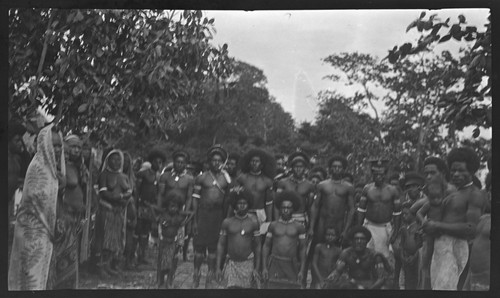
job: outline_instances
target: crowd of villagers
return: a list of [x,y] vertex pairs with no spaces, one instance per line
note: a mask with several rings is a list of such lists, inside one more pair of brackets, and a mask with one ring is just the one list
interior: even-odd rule
[[127,270],[137,270],[148,264],[156,266],[158,288],[173,288],[178,259],[188,263],[187,252],[191,239],[193,250],[193,288],[199,288],[202,264],[208,265],[204,288],[384,289],[488,290],[490,283],[490,255],[491,157],[485,189],[475,174],[481,165],[476,151],[465,147],[451,149],[445,157],[429,156],[419,171],[391,174],[387,159],[379,157],[369,161],[371,181],[362,182],[347,172],[348,160],[341,155],[332,156],[323,167],[312,162],[304,152],[297,151],[285,156],[254,148],[240,155],[236,152],[229,153],[219,144],[207,149],[205,162],[192,162],[186,149],[168,153],[156,149],[146,152],[143,160],[117,148],[105,150],[101,159],[81,136],[73,134],[63,136],[54,124],[48,124],[38,132],[35,154],[28,156],[22,140],[27,128],[13,122],[9,127],[9,257],[8,290],[36,290],[78,288],[79,274],[83,268],[103,278],[119,278]]

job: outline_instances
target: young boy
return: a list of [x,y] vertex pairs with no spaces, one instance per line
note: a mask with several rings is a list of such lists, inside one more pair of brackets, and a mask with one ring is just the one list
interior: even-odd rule
[[159,246],[157,270],[158,288],[162,288],[164,281],[165,275],[167,275],[167,282],[164,287],[167,288],[172,288],[177,264],[177,254],[179,250],[183,245],[184,236],[182,232],[182,228],[190,218],[192,216],[192,212],[181,211],[181,207],[184,202],[182,194],[177,190],[172,190],[167,193],[162,202],[162,211],[158,219]]
[[336,245],[338,239],[336,231],[334,227],[327,227],[325,231],[325,243],[318,243],[315,248],[313,257],[312,266],[312,278],[311,289],[321,289],[321,285],[326,277],[330,275],[333,271],[338,258],[343,249]]
[[[421,226],[428,221],[441,221],[442,203],[446,188],[446,184],[443,182],[436,181],[438,182],[432,182],[426,186],[426,193],[428,200],[417,212],[417,220]],[[432,258],[434,247],[434,235],[426,235],[425,238],[422,250],[421,273],[419,289],[431,289],[430,278],[430,265]]]
[[405,290],[413,290],[417,289],[419,268],[419,250],[422,245],[422,239],[417,222],[416,223],[415,215],[410,211],[412,203],[408,201],[402,204],[402,215],[404,224],[400,229],[399,233],[401,236],[401,254],[402,268],[404,272],[404,282]]

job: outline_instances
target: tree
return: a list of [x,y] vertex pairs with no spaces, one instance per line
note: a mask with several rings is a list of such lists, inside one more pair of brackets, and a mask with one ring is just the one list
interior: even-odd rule
[[[415,27],[421,34],[419,39],[415,44],[409,43],[394,47],[386,58],[391,63],[396,63],[405,58],[419,53],[432,51],[432,46],[438,43],[443,43],[453,39],[464,42],[469,48],[462,50],[463,55],[460,61],[460,65],[465,71],[461,92],[450,91],[443,95],[438,104],[447,110],[442,121],[450,124],[450,137],[454,138],[454,130],[461,130],[468,125],[476,125],[473,137],[478,137],[480,132],[479,127],[490,128],[492,121],[491,92],[491,61],[492,57],[491,46],[491,26],[489,16],[485,28],[481,33],[476,26],[467,26],[465,15],[458,15],[458,22],[450,26],[449,18],[443,22],[434,14],[425,19],[426,13],[422,12],[418,18],[409,24],[407,32]],[[450,28],[443,34],[444,28]]]
[[119,145],[120,141],[134,139],[139,142],[141,137],[169,139],[169,131],[179,128],[194,111],[198,103],[204,99],[201,86],[209,79],[222,79],[230,72],[226,68],[227,45],[220,50],[211,46],[214,19],[204,18],[201,11],[168,12],[147,10],[103,10],[15,9],[9,11],[9,64],[11,71],[9,78],[9,110],[13,114],[22,118],[38,106],[46,108],[49,113],[56,116],[63,130],[89,130],[102,143],[109,145]]

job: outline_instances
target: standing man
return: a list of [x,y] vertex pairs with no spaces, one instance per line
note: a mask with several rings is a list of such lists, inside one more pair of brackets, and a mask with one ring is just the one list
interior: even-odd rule
[[[178,150],[172,154],[173,162],[173,167],[171,171],[165,171],[161,176],[159,180],[159,188],[157,198],[157,203],[159,207],[166,198],[166,194],[172,190],[176,190],[182,195],[183,203],[181,207],[181,211],[185,206],[185,210],[189,210],[191,206],[191,198],[193,193],[194,179],[186,170],[186,166],[189,161],[189,155],[186,151]],[[168,201],[163,203],[168,207]]]
[[223,208],[229,188],[230,181],[228,174],[227,176],[221,171],[223,167],[224,162],[227,158],[227,152],[219,145],[215,145],[208,150],[207,155],[210,168],[195,179],[193,198],[193,210],[195,215],[193,223],[193,231],[194,237],[193,242],[195,254],[194,263],[193,288],[198,288],[201,275],[201,266],[206,252],[208,251],[207,261],[208,269],[205,288],[210,288],[215,275],[216,265],[216,254],[219,234],[222,222],[225,217]]
[[312,168],[309,172],[309,181],[315,185],[316,186],[322,181],[326,179],[327,175],[327,174],[326,170],[322,167],[318,167],[320,166]]
[[217,249],[217,267],[216,275],[219,282],[222,280],[222,264],[224,258],[225,260],[224,272],[227,278],[227,288],[252,288],[252,281],[256,282],[259,278],[261,250],[259,223],[256,218],[248,215],[248,210],[252,205],[252,195],[250,191],[244,189],[237,191],[232,191],[230,195],[230,202],[234,211],[234,216],[225,219],[222,224]]
[[[317,199],[314,201],[311,212],[311,225],[308,232],[309,235],[315,235],[315,242],[317,243],[325,241],[322,238],[325,233],[325,227],[332,226],[341,233],[339,241],[342,242],[352,224],[353,216],[355,211],[354,192],[354,187],[350,184],[342,181],[343,174],[347,166],[347,160],[341,156],[333,156],[328,162],[331,178],[319,183],[317,187]],[[316,219],[319,215],[317,226],[315,224]]]
[[442,218],[440,222],[429,220],[423,226],[424,232],[435,236],[434,247],[430,270],[432,290],[457,290],[459,278],[466,265],[469,253],[469,248],[468,241],[474,238],[476,230],[476,226],[486,206],[483,195],[479,189],[473,185],[472,177],[479,168],[480,162],[478,157],[474,150],[466,147],[452,149],[448,155],[447,160],[450,169],[451,183],[457,187],[457,191],[447,196],[443,202]]
[[293,220],[292,215],[297,209],[300,203],[300,197],[296,192],[290,191],[284,191],[277,194],[275,204],[279,211],[279,219],[270,223],[263,249],[262,257],[263,259],[263,266],[262,275],[264,280],[267,281],[267,288],[271,289],[294,288],[299,288],[305,273],[306,253],[306,230],[303,225]]
[[148,245],[148,240],[149,234],[152,230],[152,226],[155,221],[154,209],[157,205],[158,188],[161,172],[160,172],[166,159],[165,154],[161,151],[157,149],[153,149],[148,156],[148,161],[151,163],[151,167],[137,173],[136,182],[136,192],[138,196],[137,208],[138,212],[138,217],[136,229],[136,233],[139,242],[138,263],[144,264],[148,264],[146,257],[146,253]]
[[[395,186],[385,183],[385,176],[387,172],[387,160],[377,159],[371,161],[371,171],[373,179],[373,183],[366,185],[363,191],[357,211],[358,221],[358,225],[363,225],[371,232],[372,238],[368,243],[368,247],[383,255],[388,261],[392,269],[394,269],[394,258],[391,246],[395,239],[400,226],[401,209],[401,205],[399,192]],[[395,222],[393,227],[391,221]]]
[[275,166],[273,157],[263,150],[257,149],[251,149],[242,157],[241,166],[242,173],[237,179],[237,184],[248,190],[252,193],[254,201],[253,208],[248,212],[255,213],[259,221],[261,235],[264,236],[267,231],[267,228],[272,218],[273,205],[273,181]]
[[[307,229],[309,225],[310,208],[313,201],[315,189],[314,185],[306,179],[305,170],[309,163],[309,160],[306,154],[302,152],[295,152],[289,156],[289,164],[292,169],[292,175],[279,181],[277,185],[277,193],[284,191],[293,191],[300,195],[300,201],[296,212],[292,213],[292,218],[303,225]],[[276,214],[278,213],[276,209]]]

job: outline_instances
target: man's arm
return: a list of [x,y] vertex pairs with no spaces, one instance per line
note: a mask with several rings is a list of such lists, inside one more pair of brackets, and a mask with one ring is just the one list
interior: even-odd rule
[[310,217],[310,223],[308,232],[308,236],[311,237],[313,236],[314,232],[315,225],[317,220],[318,212],[321,200],[322,200],[322,194],[321,189],[322,189],[321,185],[318,185],[316,193],[316,198],[313,202],[311,206]]
[[357,212],[358,223],[357,224],[362,226],[364,222],[365,216],[367,210],[368,198],[368,186],[365,186],[362,192],[362,194],[359,201],[359,205],[356,212]]
[[300,269],[298,277],[298,283],[302,282],[302,277],[306,274],[305,270],[306,260],[306,248],[307,250],[306,241],[306,231],[305,227],[301,224],[297,223],[298,227],[298,237],[299,241],[298,246],[300,261]]
[[187,185],[186,196],[186,200],[185,209],[186,211],[190,211],[192,207],[192,203],[193,199],[192,197],[194,189],[194,178],[190,177],[189,176],[188,187]]
[[268,222],[272,221],[273,211],[274,193],[272,189],[273,185],[273,181],[269,178],[266,184],[267,188],[265,192],[265,206],[266,218],[266,222]]
[[161,201],[166,189],[167,177],[167,173],[165,173],[160,176],[158,190],[156,201],[157,201],[157,206],[160,207],[161,207]]
[[348,207],[347,214],[346,223],[344,229],[344,230],[341,235],[343,242],[346,238],[346,236],[348,232],[352,225],[355,209],[354,191],[354,187],[350,186],[348,191],[347,198],[347,209]]
[[274,226],[272,222],[268,229],[266,236],[265,242],[262,249],[262,276],[265,281],[269,278],[268,273],[268,261],[270,253],[272,243],[272,239],[274,230]]
[[375,269],[377,277],[377,278],[373,284],[371,285],[370,289],[380,289],[384,284],[386,278],[384,262],[382,259],[383,257],[377,254],[375,264]]
[[410,211],[413,214],[417,214],[418,210],[427,202],[429,201],[427,197],[424,197],[418,200],[411,206]]
[[[276,185],[276,195],[280,192],[284,191],[285,189],[284,183],[283,179],[282,179],[278,181]],[[279,211],[273,203],[272,211],[273,209],[273,220],[277,220],[279,217]]]
[[[421,225],[422,225],[427,221],[426,216],[430,208],[430,204],[431,203],[427,202],[420,207],[416,213],[417,222]],[[411,207],[415,206],[415,204]]]
[[394,186],[393,199],[393,219],[394,225],[392,234],[390,240],[389,238],[390,243],[394,243],[397,237],[400,228],[401,222],[401,202],[399,192]]
[[326,284],[329,283],[336,283],[344,271],[346,266],[347,253],[347,249],[343,251],[342,251],[336,263],[334,271],[327,277],[326,278],[323,282],[322,288],[325,288]]
[[220,232],[217,246],[216,267],[216,272],[217,280],[222,280],[222,274],[221,270],[222,264],[223,255],[226,253],[227,237],[227,233],[228,219],[225,219],[222,224]]
[[258,222],[257,219],[254,223],[253,235],[253,239],[252,243],[253,247],[252,248],[254,255],[254,268],[255,272],[253,273],[257,273],[260,272],[261,268],[260,269],[261,259],[261,253],[262,247],[261,242],[260,227]]
[[197,234],[198,222],[197,223],[198,217],[198,205],[200,197],[202,185],[201,187],[201,180],[203,176],[198,176],[195,181],[193,189],[192,201],[193,211],[193,216],[194,218],[192,226],[193,230],[193,234],[195,235]]

